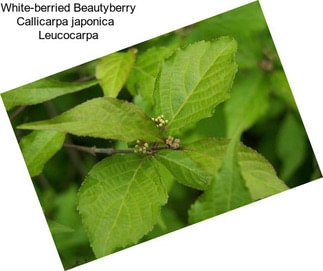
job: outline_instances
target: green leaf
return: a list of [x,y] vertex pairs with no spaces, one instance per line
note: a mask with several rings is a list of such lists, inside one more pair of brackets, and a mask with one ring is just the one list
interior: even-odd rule
[[287,190],[288,188],[282,180],[278,178],[275,170],[269,162],[261,155],[254,150],[241,144],[238,155],[240,167],[241,167],[242,173],[245,179],[253,200],[258,200],[278,193]]
[[63,233],[67,233],[74,232],[74,229],[70,227],[66,226],[55,221],[49,220],[47,221],[51,232],[53,235]]
[[[71,252],[77,247],[82,246],[89,245],[87,234],[81,222],[81,217],[77,209],[77,192],[78,188],[75,184],[71,184],[65,191],[60,191],[60,193],[55,197],[54,202],[55,207],[53,212],[53,216],[56,222],[57,222],[75,230],[70,233],[63,233],[54,236],[54,240],[57,247],[60,252],[65,255],[66,251]],[[62,253],[64,249],[64,253]]]
[[150,49],[148,48],[157,47],[165,47],[169,48],[173,50],[177,48],[181,45],[182,40],[182,36],[179,33],[180,29],[179,31],[170,32],[146,41],[142,43],[136,45],[136,49],[137,47],[139,51],[144,51]]
[[153,47],[142,53],[144,54],[139,55],[133,68],[129,76],[127,83],[127,87],[132,94],[139,94],[145,100],[151,104],[153,104],[153,93],[157,76],[160,70],[161,66],[165,59],[169,57],[174,51],[166,47]]
[[79,199],[78,208],[82,217],[83,223],[88,233],[91,245],[97,257],[101,257],[111,253],[117,249],[137,243],[140,239],[151,230],[159,218],[161,206],[167,202],[167,194],[166,189],[161,179],[153,158],[149,157],[143,159],[135,155],[127,155],[127,157],[120,155],[116,155],[107,158],[98,163],[90,172],[79,192]]
[[215,178],[210,186],[197,200],[192,206],[189,212],[189,219],[191,223],[194,223],[242,206],[247,204],[252,201],[250,194],[246,186],[246,182],[242,174],[238,161],[238,149],[239,145],[240,129],[236,134],[229,144],[224,155],[222,164],[215,176]]
[[213,114],[210,118],[203,119],[198,122],[193,128],[187,131],[181,135],[181,143],[184,145],[188,143],[190,143],[209,137],[225,137],[226,135],[226,122],[224,112],[224,107],[225,103],[223,103],[216,107]]
[[95,72],[99,59],[95,59],[93,60],[80,65],[60,72],[53,75],[51,75],[51,78],[61,81],[71,81],[72,77],[75,80],[82,80],[82,78],[94,78],[95,76]]
[[283,100],[286,104],[292,108],[297,111],[297,106],[295,101],[287,79],[285,73],[281,70],[273,72],[270,77],[271,87],[275,94]]
[[32,105],[44,102],[60,96],[82,90],[90,87],[98,83],[96,80],[87,81],[83,82],[65,82],[56,80],[48,77],[23,86],[1,94],[3,100],[5,105],[6,109],[9,110],[16,106],[27,105]]
[[[87,234],[82,224],[81,217],[76,208],[77,194],[77,184],[72,183],[64,189],[60,189],[59,193],[53,198],[51,204],[54,204],[52,211],[45,213],[50,215],[53,219],[56,222],[74,230],[73,232],[62,232],[58,234],[53,234],[53,238],[58,251],[65,268],[68,269],[75,265],[78,260],[83,261],[84,257],[90,260],[93,258]],[[86,253],[86,256],[83,254]]]
[[282,166],[280,174],[281,178],[285,180],[288,180],[302,164],[306,156],[307,146],[307,137],[303,126],[300,120],[297,119],[292,113],[288,113],[284,119],[282,123],[279,131],[277,137],[277,153],[282,162]]
[[266,22],[261,9],[260,5],[256,0],[256,2],[248,4],[205,20],[198,23],[197,24],[188,35],[186,42],[189,43],[195,42],[203,39],[210,40],[224,35],[228,35],[236,37],[244,36],[254,32],[262,31],[267,28]]
[[242,126],[243,130],[245,130],[251,127],[267,110],[269,105],[269,90],[264,78],[263,74],[259,72],[254,72],[250,74],[243,75],[243,79],[239,77],[235,82],[230,99],[225,103],[225,111],[227,126],[227,134],[230,138],[235,132],[238,127]]
[[105,96],[110,97],[117,97],[117,96],[125,83],[132,68],[135,62],[136,54],[134,49],[131,49],[126,52],[119,52],[108,55],[102,58],[99,62],[96,69],[96,78],[98,79],[99,83],[103,90]]
[[160,140],[159,135],[159,130],[151,120],[137,107],[134,104],[112,98],[104,97],[90,100],[75,107],[52,119],[24,124],[17,128],[24,129],[47,130],[55,130],[73,134],[80,136],[86,136],[97,137],[107,139],[114,139],[129,142],[139,139],[150,141]]
[[262,57],[262,48],[267,46],[268,44],[264,42],[259,34],[268,31],[267,28],[266,22],[258,2],[252,3],[224,13],[200,22],[196,24],[186,37],[184,44],[188,44],[202,40],[212,40],[221,36],[230,36],[235,38],[238,42],[237,61],[239,68],[239,70],[247,68],[257,68],[258,62]]
[[160,223],[156,224],[153,230],[147,234],[144,238],[144,241],[152,239],[160,236],[165,234],[182,228],[186,226],[187,226],[182,220],[179,216],[174,209],[167,205],[163,206],[161,212]]
[[156,115],[164,114],[169,123],[166,129],[171,134],[178,132],[178,129],[187,128],[200,120],[211,116],[214,109],[217,105],[227,99],[237,68],[234,58],[237,47],[235,40],[228,37],[223,37],[211,42],[202,41],[193,44],[182,50],[177,50],[175,54],[164,62],[160,75],[157,80],[154,95],[156,108],[155,109]]
[[51,131],[35,131],[22,138],[20,142],[20,147],[22,152],[28,169],[31,177],[38,175],[42,172],[43,168],[46,163],[57,151],[61,149],[65,139],[65,134],[61,132]]
[[168,191],[170,191],[172,188],[174,184],[174,177],[168,169],[161,163],[156,163],[158,168],[158,170],[160,174],[160,176],[162,176],[163,183],[164,183],[167,190]]
[[238,64],[239,70],[260,70],[259,63],[264,57],[263,52],[263,47],[269,47],[264,43],[269,43],[262,39],[260,34],[258,33],[247,33],[244,35],[235,34],[237,35],[226,34],[235,37],[238,43],[238,48],[236,58]]
[[[238,162],[241,169],[242,175],[245,180],[253,200],[258,200],[275,194],[287,190],[288,188],[283,181],[278,178],[274,169],[270,163],[261,155],[254,150],[240,143],[238,151]],[[207,138],[191,144],[186,148],[192,160],[200,164],[201,167],[210,174],[214,176],[218,173],[224,159],[230,140],[226,139],[212,138]]]
[[210,174],[209,174],[198,164],[193,161],[188,154],[182,151],[165,150],[159,152],[155,155],[156,159],[162,163],[172,174],[178,182],[187,186],[200,190],[204,190],[210,183],[212,178]]
[[153,105],[149,102],[147,100],[143,100],[143,98],[139,95],[135,95],[133,99],[133,103],[139,107],[141,109],[149,116],[154,116],[153,111]]

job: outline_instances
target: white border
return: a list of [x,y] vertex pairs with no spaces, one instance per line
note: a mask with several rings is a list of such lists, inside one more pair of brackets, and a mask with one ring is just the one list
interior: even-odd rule
[[[15,20],[18,14],[0,13],[1,48],[0,53],[1,64],[0,69],[1,78],[0,83],[0,91],[2,92],[25,84],[55,73],[103,56],[116,51],[150,39],[204,19],[229,10],[244,4],[252,2],[251,0],[234,0],[218,1],[210,0],[190,1],[181,1],[167,0],[159,1],[137,0],[110,1],[116,3],[136,4],[137,8],[133,15],[120,14],[115,16],[115,27],[111,28],[98,27],[94,28],[83,28],[83,31],[99,31],[100,41],[46,41],[38,40],[38,28],[16,26]],[[77,2],[86,4],[111,3],[100,0],[70,0],[67,2]],[[47,0],[46,3],[59,3],[66,4],[66,0]],[[71,14],[61,13],[58,17],[67,18],[73,15],[80,16],[79,14]],[[38,0],[24,0],[23,3],[33,3]],[[86,14],[87,17],[98,17],[102,14],[96,15]],[[19,0],[8,0],[8,2],[22,2]],[[40,16],[36,13],[24,16]],[[63,28],[61,32],[64,32],[70,28]],[[56,29],[48,27],[49,32]],[[48,13],[48,19],[54,16]],[[46,13],[41,16],[46,17]]]
[[[322,198],[323,181],[319,180],[222,215],[78,267],[74,270],[197,270],[323,270],[321,255],[323,239]],[[214,15],[249,1],[190,1],[183,3],[179,1],[142,1],[144,9],[132,23],[135,26],[141,25],[141,30],[128,26],[115,33],[111,33],[112,41],[106,45],[95,44],[95,54],[90,47],[78,50],[83,52],[78,58],[67,48],[67,53],[63,55],[52,43],[40,50],[38,42],[34,41],[34,47],[23,48],[30,40],[19,43],[24,54],[17,53],[18,44],[13,44],[23,36],[12,30],[8,30],[10,24],[4,18],[0,18],[1,29],[4,25],[8,28],[1,30],[2,37],[14,36],[9,43],[7,39],[2,41],[0,55],[0,71],[2,75],[0,86],[2,90],[9,89],[42,77],[149,38]],[[1,221],[0,227],[1,255],[0,265],[2,270],[62,270],[62,267],[16,141],[4,108],[1,101],[0,106],[0,178],[2,186],[0,191]],[[261,3],[277,48],[318,160],[321,167],[323,160],[323,131],[321,127],[322,105],[321,66],[323,62],[322,54],[321,15],[321,0],[289,1],[262,0]],[[168,4],[173,9],[168,12],[162,6]],[[32,63],[26,54],[34,55]],[[158,14],[163,11],[163,21]],[[15,59],[16,70],[11,62]]]
[[63,268],[41,207],[24,161],[17,141],[2,100],[0,98],[0,166],[0,180],[1,184],[0,195],[0,211],[1,215],[0,232],[0,253],[1,257],[0,264],[0,270],[61,270]]
[[[322,231],[323,221],[322,216],[315,216],[310,210],[323,204],[322,192],[323,186],[323,179],[288,191],[232,211],[141,244],[75,268],[73,271],[104,270],[122,271],[127,270],[154,270],[158,271],[173,270],[210,270],[233,271],[241,270],[256,271],[305,271],[322,270],[322,246],[323,238]],[[302,200],[305,195],[306,201]]]

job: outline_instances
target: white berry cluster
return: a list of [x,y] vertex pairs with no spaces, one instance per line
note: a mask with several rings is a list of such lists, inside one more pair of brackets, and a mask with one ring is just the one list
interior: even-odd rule
[[161,115],[155,118],[151,118],[152,120],[156,125],[156,126],[161,128],[162,127],[168,124],[168,120],[166,120],[164,119],[164,115]]
[[165,143],[173,149],[178,149],[179,147],[180,139],[174,139],[174,137],[170,136],[166,139],[166,142]]
[[146,154],[148,151],[148,147],[149,147],[148,143],[140,140],[137,140],[137,144],[135,146],[134,153]]

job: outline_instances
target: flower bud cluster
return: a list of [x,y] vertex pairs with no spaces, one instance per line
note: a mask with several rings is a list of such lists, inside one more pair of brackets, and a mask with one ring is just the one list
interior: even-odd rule
[[137,144],[135,146],[134,153],[146,154],[148,151],[148,147],[149,147],[148,143],[140,140],[137,140]]
[[163,127],[167,125],[168,124],[168,120],[165,120],[164,115],[161,115],[155,118],[151,118],[154,123],[155,123],[157,127]]
[[178,149],[179,147],[180,139],[174,139],[174,137],[170,136],[166,139],[165,143],[171,147],[173,149]]

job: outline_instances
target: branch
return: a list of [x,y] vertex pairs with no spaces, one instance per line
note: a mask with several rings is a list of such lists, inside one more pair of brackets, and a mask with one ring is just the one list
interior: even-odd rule
[[10,117],[11,122],[13,119],[14,119],[22,112],[28,107],[26,106],[20,106]]
[[170,149],[170,146],[166,145],[167,146],[158,147],[158,144],[157,146],[155,145],[149,149],[151,152],[157,151],[161,150]]
[[95,146],[91,147],[82,146],[78,145],[65,143],[63,147],[72,148],[76,150],[85,152],[89,153],[94,156],[98,153],[106,154],[111,155],[121,153],[133,153],[133,150],[119,150],[112,148],[96,148]]
[[[98,153],[104,154],[111,155],[122,153],[134,153],[134,149],[124,149],[104,148],[98,148],[94,146],[90,147],[72,144],[66,143],[64,143],[64,147],[69,148],[80,151],[86,152],[94,156]],[[152,154],[157,151],[168,149],[176,150],[180,151],[184,150],[184,147],[180,147],[176,149],[172,149],[169,145],[158,147],[158,144],[155,143],[149,150],[151,154]]]

